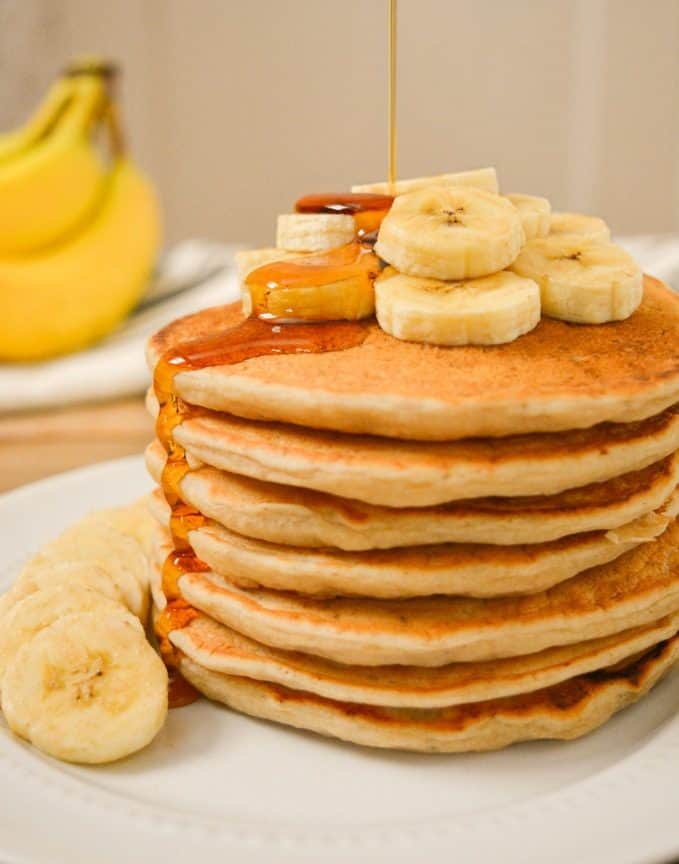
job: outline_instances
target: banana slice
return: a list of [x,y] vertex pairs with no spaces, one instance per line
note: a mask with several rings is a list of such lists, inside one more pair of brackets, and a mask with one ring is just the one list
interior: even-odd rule
[[400,180],[392,184],[387,181],[352,186],[351,191],[355,193],[370,193],[385,194],[397,196],[429,187],[442,185],[467,186],[482,189],[497,194],[499,189],[496,171],[493,167],[480,169]]
[[240,280],[243,283],[248,274],[253,270],[257,268],[277,261],[294,259],[300,257],[299,253],[286,251],[286,250],[274,247],[266,247],[257,249],[243,250],[235,253],[234,257]]
[[510,194],[506,196],[517,209],[521,220],[526,241],[546,236],[550,233],[551,221],[551,206],[547,198],[522,194]]
[[140,545],[143,551],[147,549],[152,531],[156,523],[148,509],[148,496],[143,496],[130,504],[122,507],[103,509],[90,514],[86,519],[104,522],[136,540]]
[[385,270],[385,275],[378,279],[375,286],[377,319],[382,329],[399,339],[442,345],[493,345],[511,341],[534,328],[540,320],[540,301],[539,288],[532,280],[519,277],[506,271],[478,279],[459,282],[444,282],[399,274],[392,275]]
[[82,612],[97,612],[104,621],[116,616],[132,624],[140,633],[144,632],[139,620],[130,613],[124,606],[92,589],[79,585],[61,585],[52,586],[28,595],[14,604],[4,617],[0,633],[0,682],[8,665],[21,647],[40,631],[66,615]]
[[380,270],[380,262],[376,255],[355,242],[321,253],[316,253],[280,266],[275,263],[258,268],[250,273],[245,282],[245,287],[250,295],[253,314],[282,322],[303,321],[355,320],[371,316],[374,311],[374,297],[373,280]]
[[584,236],[566,235],[550,235],[549,237],[535,240],[525,246],[511,268],[517,274],[534,280],[540,285],[542,309],[545,315],[576,323],[603,323],[627,318],[635,311],[641,302],[643,291],[641,271],[629,254],[614,244],[593,241]]
[[40,551],[31,563],[35,566],[42,564],[59,564],[65,561],[83,561],[96,565],[105,571],[113,583],[121,591],[126,607],[144,622],[147,620],[149,604],[147,560],[138,542],[110,525],[87,518],[70,528]]
[[247,276],[255,269],[275,262],[300,258],[300,253],[288,251],[274,247],[267,247],[251,250],[242,250],[236,253],[234,257],[240,280],[243,314],[248,318],[252,313],[252,300],[250,292],[244,284]]
[[502,270],[514,261],[522,246],[524,237],[520,216],[515,206],[507,199],[481,189],[447,186],[438,186],[403,195],[397,198],[381,225],[375,249],[378,255],[402,273],[449,281],[481,277]]
[[162,727],[167,714],[167,670],[138,628],[119,616],[104,616],[98,611],[74,613],[61,618],[42,630],[19,649],[5,671],[2,690],[2,709],[10,729],[44,752],[63,761],[94,764],[115,761],[141,749],[153,739]]
[[557,212],[551,214],[549,234],[554,235],[573,235],[582,236],[598,242],[609,242],[611,238],[610,230],[604,220],[598,217],[575,213]]
[[301,252],[314,252],[323,251],[350,243],[354,238],[356,230],[353,216],[348,214],[306,213],[294,213],[278,215],[276,245],[283,250]]
[[92,561],[67,561],[43,560],[36,557],[24,568],[11,592],[14,596],[12,604],[26,596],[53,586],[76,586],[90,589],[113,601],[126,605],[124,594],[120,588],[102,568]]
[[2,625],[3,620],[17,602],[27,595],[28,592],[19,588],[15,584],[0,596],[0,628]]

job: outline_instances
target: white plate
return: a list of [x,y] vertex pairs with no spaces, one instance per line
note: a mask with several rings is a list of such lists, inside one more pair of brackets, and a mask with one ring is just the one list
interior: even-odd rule
[[[457,756],[422,756],[365,750],[241,716],[205,702],[172,712],[164,732],[148,750],[114,766],[87,769],[68,766],[43,757],[0,726],[0,860],[3,864],[144,862],[148,864],[297,861],[443,861],[560,864],[638,864],[671,860],[679,851],[679,675],[671,675],[642,703],[624,712],[599,731],[575,743],[530,743],[492,754]],[[92,509],[127,502],[150,486],[139,457],[64,474],[32,485],[0,498],[2,549],[0,587],[8,586],[22,561],[69,523]]]

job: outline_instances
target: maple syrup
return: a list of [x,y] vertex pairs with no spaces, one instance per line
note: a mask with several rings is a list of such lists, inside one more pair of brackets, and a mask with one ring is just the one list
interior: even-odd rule
[[304,196],[297,200],[295,207],[296,212],[303,213],[335,213],[353,215],[357,231],[357,237],[362,241],[365,235],[376,232],[393,203],[393,196],[371,193],[323,193]]
[[262,319],[324,321],[340,323],[337,319],[346,318],[349,305],[348,298],[354,299],[352,318],[362,318],[372,314],[372,283],[380,271],[380,260],[371,250],[357,241],[343,246],[293,259],[274,262],[255,269],[248,274],[245,281],[245,288],[249,291],[252,303],[252,315]]
[[[163,591],[168,601],[166,608],[156,617],[155,628],[161,653],[170,673],[169,703],[172,708],[188,704],[200,695],[181,676],[178,667],[181,656],[169,640],[169,632],[187,626],[198,613],[181,598],[178,584],[183,573],[208,571],[209,567],[197,557],[189,542],[189,533],[205,524],[205,516],[181,498],[181,483],[189,468],[184,448],[174,439],[173,432],[183,421],[209,413],[205,409],[187,404],[176,392],[175,377],[181,372],[236,363],[263,355],[310,353],[344,350],[361,344],[367,335],[367,326],[359,322],[335,321],[328,323],[282,325],[251,317],[230,329],[207,337],[180,344],[167,352],[159,361],[154,372],[154,390],[160,407],[156,427],[157,435],[166,452],[166,464],[161,475],[161,487],[171,511],[169,524],[174,548],[164,562],[162,572]],[[352,257],[345,252],[348,261]]]

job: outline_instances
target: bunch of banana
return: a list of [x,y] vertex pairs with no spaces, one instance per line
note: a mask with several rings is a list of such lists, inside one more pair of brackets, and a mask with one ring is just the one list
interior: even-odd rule
[[168,675],[164,665],[146,639],[144,630],[149,606],[149,580],[140,531],[150,531],[150,517],[136,508],[95,513],[68,529],[28,564],[11,590],[0,599],[0,693],[2,710],[11,729],[43,751],[65,761],[93,764],[118,760],[144,747],[154,738],[166,720]]
[[[0,360],[37,360],[78,349],[100,339],[118,325],[143,294],[159,245],[159,212],[153,189],[124,152],[111,85],[111,69],[103,63],[72,67],[52,87],[39,111],[22,129],[0,137],[0,298],[4,312],[0,320]],[[109,154],[102,152],[101,134],[108,131]]]

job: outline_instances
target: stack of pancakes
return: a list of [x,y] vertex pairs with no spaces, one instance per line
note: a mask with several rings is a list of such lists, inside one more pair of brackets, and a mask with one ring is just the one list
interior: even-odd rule
[[[179,373],[173,383],[183,401],[206,409],[173,430],[192,467],[180,486],[183,499],[207,517],[206,524],[188,535],[192,548],[211,570],[181,575],[180,596],[199,613],[168,637],[180,653],[182,674],[205,695],[246,713],[363,744],[431,751],[485,750],[532,738],[572,738],[591,730],[648,691],[679,657],[679,457],[679,298],[648,277],[642,307],[625,322],[580,327],[549,319],[513,343],[495,347],[441,348],[397,341],[370,322],[364,343],[346,350],[317,354],[264,356],[229,365]],[[236,305],[211,309],[174,322],[150,340],[150,367],[176,345],[232,328],[242,317]],[[166,501],[158,490],[151,506],[160,524],[152,555],[156,609],[166,606],[159,571],[172,546]],[[150,473],[159,482],[166,453],[157,441],[146,452]]]

